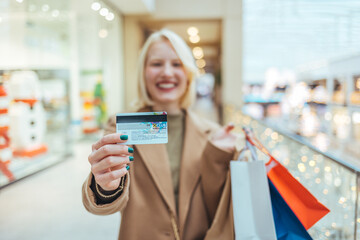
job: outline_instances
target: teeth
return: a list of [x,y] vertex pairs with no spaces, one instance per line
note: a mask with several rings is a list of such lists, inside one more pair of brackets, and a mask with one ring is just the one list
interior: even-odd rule
[[163,84],[159,84],[157,85],[161,88],[163,88],[167,89],[175,87],[175,84],[173,83],[161,83]]

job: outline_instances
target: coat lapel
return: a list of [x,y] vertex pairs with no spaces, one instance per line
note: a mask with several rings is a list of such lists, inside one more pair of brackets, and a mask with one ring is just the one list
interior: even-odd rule
[[[181,162],[179,198],[179,221],[180,233],[182,236],[182,233],[189,209],[191,197],[195,189],[196,185],[199,180],[200,176],[200,162],[202,151],[207,140],[207,133],[210,133],[209,129],[205,129],[202,125],[196,122],[196,117],[188,110],[186,116],[183,150]],[[197,148],[200,151],[196,151]]]
[[[154,181],[159,191],[169,208],[175,216],[177,216],[175,204],[175,198],[172,183],[171,173],[168,155],[165,144],[147,144],[145,145],[138,145],[134,146],[135,150],[139,152],[143,161]],[[144,107],[137,111],[140,112],[150,112],[153,110],[149,107]]]
[[148,169],[150,174],[152,177],[156,185],[169,208],[173,213],[176,217],[174,190],[173,190],[171,174],[168,156],[165,144],[150,144],[148,145],[135,145],[135,151],[138,151],[144,163]]

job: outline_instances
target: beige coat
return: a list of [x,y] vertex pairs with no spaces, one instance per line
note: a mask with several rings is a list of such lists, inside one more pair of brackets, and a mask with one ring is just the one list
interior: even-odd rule
[[[233,158],[233,153],[226,152],[216,147],[208,140],[211,133],[218,129],[218,125],[198,117],[192,111],[187,111],[185,116],[185,136],[181,164],[179,188],[179,210],[177,214],[176,209],[170,168],[166,146],[162,144],[150,145],[134,145],[134,161],[131,165],[129,175],[125,184],[124,191],[120,197],[110,204],[99,205],[95,204],[94,194],[90,188],[92,173],[86,180],[82,188],[83,202],[86,209],[93,214],[103,215],[112,214],[120,211],[122,216],[119,239],[124,240],[156,240],[175,239],[174,229],[178,228],[182,240],[207,239],[233,239],[233,233],[230,194],[230,185],[228,173],[229,161]],[[116,121],[114,117],[109,120],[104,135],[115,132]],[[223,194],[224,184],[226,190]]]

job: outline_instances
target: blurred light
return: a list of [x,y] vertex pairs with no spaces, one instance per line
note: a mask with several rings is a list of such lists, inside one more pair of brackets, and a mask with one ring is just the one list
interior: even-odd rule
[[338,177],[334,179],[334,186],[337,187],[341,186],[342,180]]
[[321,179],[320,178],[316,178],[315,181],[318,185],[319,184],[321,183]]
[[304,164],[303,163],[299,163],[298,166],[299,171],[301,172],[305,172],[306,170],[306,168]]
[[102,8],[99,12],[101,16],[106,16],[109,12],[110,11],[106,8]]
[[320,168],[318,167],[317,166],[314,170],[315,173],[319,173],[320,172]]
[[18,3],[22,3],[24,1],[22,0],[16,0]]
[[106,16],[105,19],[109,21],[112,21],[114,18],[115,17],[113,13],[109,12]]
[[328,231],[326,231],[325,234],[328,238],[330,236],[330,232]]
[[356,190],[356,186],[352,186],[351,189],[354,193]]
[[54,17],[58,17],[59,15],[59,10],[53,10],[52,13],[53,18]]
[[195,36],[190,36],[189,39],[190,42],[193,43],[198,43],[200,40],[200,36],[198,35],[193,35]]
[[0,23],[1,23],[3,19],[2,18],[1,16],[0,18]]
[[302,156],[301,159],[302,162],[307,162],[308,159],[307,156]]
[[190,36],[194,36],[198,34],[199,32],[199,30],[195,27],[191,26],[193,27],[189,27],[187,30],[187,32]]
[[342,204],[346,202],[346,198],[344,197],[340,197],[339,201],[337,202],[340,204]]
[[328,193],[328,189],[324,189],[323,192],[324,195],[327,195]]
[[206,61],[203,59],[198,59],[197,61],[196,59],[196,64],[198,68],[204,68],[206,65]]
[[285,158],[283,162],[284,165],[288,165],[290,163],[290,159],[289,158]]
[[331,167],[329,166],[327,166],[323,169],[327,172],[330,172],[331,171]]
[[310,161],[309,162],[309,166],[314,167],[316,164],[317,163],[313,160],[312,160]]
[[356,88],[360,89],[360,76],[356,81]]
[[277,140],[278,138],[278,133],[277,132],[273,132],[271,135],[271,137],[273,140]]
[[101,8],[101,4],[98,2],[93,2],[91,5],[91,9],[95,11],[97,11]]
[[268,127],[265,131],[265,134],[268,136],[270,136],[272,132],[273,131],[269,128]]
[[46,12],[50,9],[49,5],[46,4],[42,6],[42,11]]
[[202,68],[200,69],[199,70],[200,74],[205,74],[207,72]]
[[332,118],[332,114],[330,112],[326,112],[324,118],[325,116],[325,120],[330,121]]
[[194,48],[193,49],[193,54],[196,59],[200,59],[203,58],[204,55],[203,50],[201,47],[196,47]]
[[334,222],[330,225],[334,228],[336,227],[336,223]]
[[106,38],[108,35],[108,31],[105,29],[101,29],[99,32],[99,37],[102,38]]
[[360,218],[359,219],[358,217],[357,222],[360,223]]
[[360,122],[360,112],[354,112],[352,116],[353,123],[355,124],[359,124]]

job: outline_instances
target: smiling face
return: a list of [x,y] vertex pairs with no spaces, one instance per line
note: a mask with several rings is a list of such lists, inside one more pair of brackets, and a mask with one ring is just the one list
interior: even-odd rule
[[147,56],[144,73],[146,88],[151,98],[157,105],[166,106],[174,108],[180,108],[180,100],[186,91],[188,82],[185,69],[180,59],[171,45],[168,40],[162,40],[153,43],[150,47]]

